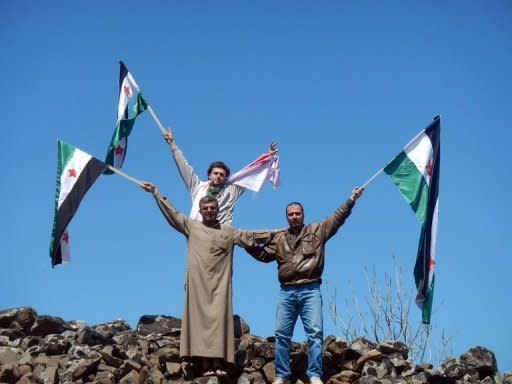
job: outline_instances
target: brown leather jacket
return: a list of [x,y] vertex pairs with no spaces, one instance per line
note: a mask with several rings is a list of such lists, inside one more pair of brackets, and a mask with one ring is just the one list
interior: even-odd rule
[[278,265],[278,275],[281,285],[300,285],[315,282],[321,282],[321,277],[324,267],[324,253],[325,243],[335,234],[351,213],[354,201],[349,199],[338,207],[333,214],[320,221],[309,224],[304,226],[297,236],[293,236],[289,231],[278,233],[264,246],[259,248],[246,248],[247,252],[256,259],[263,262],[268,263],[276,260]]

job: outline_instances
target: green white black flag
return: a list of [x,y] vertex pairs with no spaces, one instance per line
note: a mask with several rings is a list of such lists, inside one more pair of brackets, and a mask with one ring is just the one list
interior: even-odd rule
[[56,190],[55,201],[55,211],[50,246],[50,254],[52,267],[63,262],[69,262],[69,238],[67,230],[68,225],[76,212],[82,199],[100,174],[107,168],[106,164],[84,152],[74,147],[59,140],[58,143],[58,156]]
[[398,188],[422,224],[419,246],[414,273],[417,290],[416,302],[422,310],[422,321],[426,324],[430,324],[435,278],[434,272],[438,217],[438,200],[440,164],[440,118],[436,117],[432,123],[415,137],[384,169]]
[[[117,168],[121,168],[124,162],[127,150],[128,142],[128,138],[133,128],[137,116],[147,108],[147,104],[141,93],[137,84],[122,61],[120,61],[119,96],[118,114],[116,127],[109,146],[105,162]],[[108,170],[104,174],[112,174],[112,171]]]

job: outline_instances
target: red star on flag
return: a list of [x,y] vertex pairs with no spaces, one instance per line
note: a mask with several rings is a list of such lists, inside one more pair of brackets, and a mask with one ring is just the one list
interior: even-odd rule
[[131,93],[131,88],[128,86],[124,86],[123,90],[126,96],[129,97],[130,97],[132,92]]
[[436,263],[434,259],[430,259],[428,263],[429,265],[429,269],[432,270],[434,268],[435,264]]
[[69,242],[69,238],[67,230],[62,236],[62,241],[64,241],[67,245]]
[[70,168],[68,171],[69,177],[76,177],[77,175],[77,173],[75,169],[74,168]]
[[429,158],[429,160],[425,168],[428,175],[431,176],[433,171],[433,165],[431,160]]
[[115,156],[116,155],[122,155],[124,152],[124,148],[120,146],[116,146],[114,149]]

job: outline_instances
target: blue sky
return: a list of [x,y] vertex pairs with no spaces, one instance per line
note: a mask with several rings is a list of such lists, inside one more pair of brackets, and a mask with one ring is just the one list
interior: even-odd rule
[[[110,2],[0,2],[2,141],[1,233],[4,240],[0,272],[0,308],[30,305],[40,313],[60,316],[66,320],[81,319],[93,324],[123,318],[134,327],[140,315],[163,314],[181,317],[186,240],[167,225],[150,196],[119,176],[102,176],[86,196],[70,226],[72,263],[51,268],[48,249],[54,206],[57,139],[61,139],[103,160],[115,124],[117,107],[118,60],[123,59],[164,125],[173,125],[176,141],[202,178],[210,161],[222,158],[236,171],[264,150],[273,139],[280,143],[282,185],[276,190],[267,185],[260,194],[247,193],[238,201],[234,225],[245,228],[285,227],[284,204],[295,199],[303,203],[307,221],[322,219],[348,197],[353,186],[361,184],[395,155],[434,115],[441,115],[441,150],[440,209],[432,347],[438,350],[442,333],[453,338],[451,355],[458,356],[477,344],[495,351],[500,371],[512,370],[511,286],[509,280],[512,251],[508,219],[511,215],[509,157],[512,75],[512,5],[509,1],[389,2],[365,1],[280,1]],[[339,314],[347,320],[351,309],[343,303],[356,297],[363,302],[367,292],[364,268],[375,268],[378,277],[393,272],[393,255],[404,271],[404,283],[413,290],[412,273],[421,226],[387,175],[381,175],[369,186],[341,231],[328,243],[324,279],[324,308],[336,287]],[[137,119],[123,170],[136,178],[154,181],[180,211],[188,212],[191,203],[160,132],[147,112]],[[265,337],[272,335],[278,286],[275,265],[259,264],[239,249],[235,254],[234,309],[250,324],[252,333]],[[325,310],[325,334],[341,334]],[[420,310],[411,308],[411,322],[420,322]],[[299,322],[295,339],[304,339]]]

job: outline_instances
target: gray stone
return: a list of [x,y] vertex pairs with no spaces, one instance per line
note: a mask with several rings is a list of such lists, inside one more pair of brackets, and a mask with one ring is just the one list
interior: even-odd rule
[[261,357],[256,357],[252,359],[251,359],[250,363],[252,368],[256,369],[257,370],[261,369],[266,363],[266,362],[265,358]]
[[377,345],[377,350],[378,350],[384,354],[389,355],[390,355],[394,353],[398,353],[405,359],[409,358],[408,357],[408,350],[407,346],[403,343],[398,341],[388,340],[384,340]]
[[386,376],[390,375],[394,376],[396,374],[393,366],[387,358],[383,358],[379,360],[367,360],[364,364],[362,371],[362,376],[371,376],[380,379],[384,378]]
[[29,330],[37,317],[35,310],[30,307],[20,307],[16,308],[12,308],[0,311],[0,328],[10,328],[14,322],[20,325],[25,332]]
[[10,339],[9,337],[4,335],[0,335],[0,346],[10,346]]
[[45,384],[57,384],[58,382],[57,369],[56,367],[48,367],[40,374],[39,379]]
[[270,343],[266,342],[255,342],[253,345],[254,356],[258,357],[262,357],[268,360],[272,360],[274,357],[274,345]]
[[43,345],[44,345],[45,351],[47,355],[61,355],[67,353],[71,345],[69,341],[59,335],[52,334],[45,337]]
[[412,384],[424,384],[428,383],[431,376],[428,372],[424,371],[422,371],[418,373],[412,376],[411,375],[412,380]]
[[380,379],[379,381],[376,377],[370,376],[362,376],[353,383],[358,384],[380,384]]
[[145,315],[140,318],[136,326],[136,330],[139,335],[148,335],[153,333],[163,335],[167,335],[171,334],[173,330],[177,328],[181,328],[181,319],[176,318],[171,316],[159,315]]
[[376,348],[376,344],[362,337],[361,337],[354,339],[349,346],[350,348],[351,349],[357,352],[361,355],[363,355],[367,353],[371,350]]
[[234,323],[234,332],[235,338],[239,338],[246,334],[250,334],[250,328],[248,324],[240,316],[235,314],[233,317]]
[[219,378],[215,376],[210,376],[208,377],[201,377],[195,378],[192,382],[192,384],[221,384],[221,382]]
[[101,371],[96,374],[94,382],[96,384],[114,384],[116,381],[114,373],[109,371]]
[[257,372],[247,373],[247,377],[252,384],[266,384],[265,378],[263,374],[261,372],[255,371]]
[[327,343],[327,339],[324,343],[324,349],[332,354],[335,359],[341,358],[343,352],[347,349],[348,345],[342,338],[335,338],[332,341]]
[[493,377],[498,371],[497,362],[495,356],[493,352],[483,347],[479,346],[475,346],[462,355],[461,355],[460,359],[461,363],[470,368],[474,368],[478,372],[480,380],[484,379],[485,377],[489,376]]
[[119,382],[121,384],[139,384],[140,382],[140,378],[138,372],[134,370],[132,370],[127,373],[127,374],[123,376]]
[[78,334],[78,342],[81,344],[85,344],[90,346],[101,345],[110,345],[114,343],[113,339],[102,334],[96,331],[89,328],[86,328]]
[[158,368],[154,367],[152,368],[151,368],[148,375],[151,383],[156,384],[161,384],[165,382],[165,378],[163,374]]
[[60,334],[65,331],[71,329],[62,318],[54,316],[38,316],[30,329],[30,335],[35,336],[45,336],[51,334]]
[[91,374],[96,371],[100,361],[100,359],[91,360],[87,359],[88,360],[82,360],[76,365],[72,371],[72,381],[76,381],[80,379],[84,380]]
[[24,353],[24,351],[20,348],[2,346],[1,348],[0,346],[0,366],[7,364],[18,362],[22,357]]
[[18,367],[16,364],[3,364],[5,365],[0,365],[0,383],[13,383],[15,382],[22,376]]
[[165,370],[165,374],[170,377],[172,378],[176,378],[180,376],[181,376],[181,364],[176,362],[167,362],[165,365],[166,369]]
[[237,381],[237,384],[251,384],[250,380],[247,374],[246,373],[242,373],[239,377]]
[[23,376],[15,383],[18,384],[30,384],[34,382],[36,382],[31,380],[32,376],[32,374],[27,374]]
[[262,370],[265,377],[267,381],[271,383],[274,381],[275,377],[275,366],[274,361],[273,361],[266,363]]

